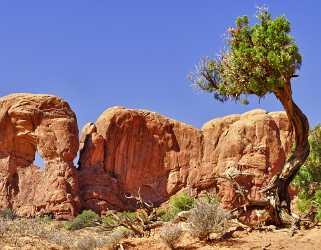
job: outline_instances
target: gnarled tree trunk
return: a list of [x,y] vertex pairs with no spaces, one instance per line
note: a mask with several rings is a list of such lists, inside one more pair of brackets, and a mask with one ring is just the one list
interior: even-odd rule
[[273,92],[283,105],[295,135],[295,147],[280,173],[272,179],[268,186],[261,190],[266,194],[266,195],[271,205],[275,208],[277,224],[294,223],[294,219],[291,215],[290,206],[290,198],[288,192],[288,187],[304,162],[308,157],[310,150],[308,139],[309,131],[309,126],[308,119],[292,99],[292,94],[290,81],[288,81],[282,89]]

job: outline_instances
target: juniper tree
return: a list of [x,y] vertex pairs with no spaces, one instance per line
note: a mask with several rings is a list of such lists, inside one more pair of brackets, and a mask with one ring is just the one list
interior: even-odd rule
[[259,8],[257,15],[258,22],[253,25],[249,25],[249,20],[247,16],[238,17],[236,20],[236,26],[227,30],[227,48],[216,58],[203,58],[191,75],[191,80],[203,90],[214,94],[215,99],[224,102],[229,100],[233,100],[247,103],[247,95],[255,95],[261,98],[268,94],[274,94],[284,107],[290,123],[292,130],[295,134],[295,143],[293,151],[280,172],[274,176],[268,185],[261,190],[265,195],[267,203],[276,211],[275,223],[281,224],[287,221],[291,215],[290,206],[290,200],[288,192],[288,187],[309,154],[309,145],[308,141],[309,125],[307,118],[293,100],[292,96],[291,83],[292,78],[297,77],[296,72],[300,67],[302,59],[297,46],[293,38],[290,34],[290,23],[285,16],[279,16],[273,19],[271,15],[266,8]]

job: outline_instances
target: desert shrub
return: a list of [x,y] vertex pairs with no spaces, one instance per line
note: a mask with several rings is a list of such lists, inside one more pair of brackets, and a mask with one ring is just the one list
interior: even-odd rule
[[58,245],[61,246],[68,248],[72,242],[77,242],[77,241],[73,235],[66,233],[68,232],[64,232],[61,230],[48,230],[46,235],[45,238],[46,239],[50,242]]
[[179,224],[173,224],[169,223],[162,226],[162,227],[160,231],[160,237],[165,244],[171,249],[175,249],[176,245],[177,244],[179,239],[182,234],[183,231],[181,225]]
[[3,218],[0,218],[0,235],[1,237],[6,233],[8,226],[6,222],[5,222]]
[[[43,240],[46,242],[60,246],[64,249],[84,249],[88,250],[106,246],[106,249],[112,249],[117,245],[121,238],[128,235],[127,231],[123,229],[115,232],[109,233],[105,236],[104,232],[100,232],[97,234],[82,236],[76,232],[72,232],[64,230],[57,225],[53,224],[49,225],[38,218],[33,218],[29,219],[25,218],[21,218],[14,220],[6,220],[0,217],[0,238],[15,242],[21,237],[30,236],[39,238],[36,240]],[[38,249],[47,249],[44,245]]]
[[104,246],[108,246],[111,248],[115,248],[119,243],[122,239],[127,238],[130,236],[133,236],[133,232],[130,230],[124,227],[120,227],[116,229],[108,236],[108,243],[106,242],[105,241]]
[[301,167],[292,184],[299,189],[297,204],[296,205],[299,211],[306,213],[312,210],[316,210],[316,219],[321,220],[321,126],[319,125],[310,131],[309,139],[310,149],[310,153],[307,159],[302,167]]
[[117,219],[111,214],[106,215],[101,217],[102,224],[110,227],[114,227],[123,221],[128,221],[134,224],[137,219],[136,212],[125,211],[123,212],[116,212],[115,215],[119,218]]
[[45,224],[50,224],[53,220],[53,215],[49,214],[42,214],[44,215],[37,216],[34,218],[37,222]]
[[91,250],[96,248],[97,247],[96,240],[93,236],[87,236],[79,239],[74,243],[75,248],[79,250]]
[[89,227],[94,226],[96,222],[100,220],[99,216],[94,212],[90,210],[84,210],[84,211],[71,221],[69,222],[65,222],[64,227],[68,230],[77,230],[85,227]]
[[135,221],[136,219],[136,212],[126,211],[122,212],[117,213],[117,215],[118,215],[120,219],[125,219],[125,218],[131,221]]
[[169,221],[173,219],[179,212],[183,211],[187,211],[194,207],[195,203],[195,199],[189,195],[185,192],[181,192],[171,197],[169,201],[169,207],[167,208],[162,208],[158,210],[158,216],[164,221]]
[[159,209],[158,213],[158,217],[160,217],[162,221],[163,221],[167,222],[172,220],[181,210],[178,209],[174,207],[170,207],[168,208],[163,208]]
[[176,208],[181,211],[186,211],[191,209],[192,208],[193,208],[195,201],[196,200],[185,192],[182,192],[178,194],[171,197],[169,203],[171,207]]
[[41,216],[40,217],[41,221],[45,223],[49,223],[53,221],[54,217],[52,214],[45,214]]
[[[30,218],[18,218],[14,220],[8,220],[0,217],[0,238],[5,239],[11,242],[17,242],[21,245],[17,247],[23,246],[23,242],[19,240],[22,237],[30,237],[41,245],[38,249],[45,249],[44,245],[40,244],[54,244],[63,247],[63,249],[94,249],[103,247],[105,249],[120,249],[120,241],[124,238],[134,235],[133,231],[129,230],[125,227],[116,225],[116,227],[112,227],[107,231],[100,221],[98,222],[99,226],[94,228],[88,228],[83,231],[78,232],[74,231],[64,230],[65,223],[57,221],[48,224],[45,219],[40,217]],[[69,229],[81,228],[85,226],[98,224],[96,222],[101,219],[99,217],[91,212],[85,212],[80,215],[72,221],[71,220]],[[135,213],[129,212],[122,213],[117,213],[119,218],[130,218],[135,221]],[[82,218],[85,222],[79,223],[78,218]],[[133,226],[138,226],[136,220]],[[88,222],[93,222],[92,224]]]
[[13,220],[16,216],[15,213],[11,210],[13,209],[7,208],[6,208],[0,212],[0,217],[4,218],[5,219]]
[[219,203],[212,200],[209,202],[205,200],[200,200],[196,202],[195,207],[191,211],[190,216],[188,220],[189,230],[193,236],[195,236],[201,239],[204,239],[208,237],[210,233],[214,232],[217,233],[223,233],[226,228],[226,223],[230,216],[230,214],[222,208],[220,207]]
[[112,215],[105,215],[107,216],[102,216],[101,219],[103,225],[112,226],[114,226],[118,224],[118,223]]

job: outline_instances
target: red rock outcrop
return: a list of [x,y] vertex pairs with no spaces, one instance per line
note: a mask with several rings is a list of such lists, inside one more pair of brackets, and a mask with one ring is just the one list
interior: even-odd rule
[[186,187],[195,192],[213,188],[217,188],[224,205],[231,208],[237,206],[242,202],[232,183],[217,177],[232,171],[240,173],[236,180],[247,190],[247,198],[256,200],[261,198],[258,189],[267,182],[282,167],[291,144],[291,138],[288,134],[288,125],[285,113],[281,112],[269,113],[263,110],[256,110],[239,115],[233,115],[222,118],[215,119],[205,124],[202,129],[197,129],[183,123],[167,118],[156,113],[143,110],[132,110],[119,107],[107,109],[95,123],[85,125],[81,136],[80,169],[79,173],[81,196],[84,202],[84,207],[92,209],[98,212],[103,212],[108,209],[128,209],[135,205],[125,198],[126,193],[137,194],[138,189],[144,199],[158,204],[166,200],[176,192]]
[[[259,190],[263,185],[267,184],[271,177],[278,173],[283,166],[292,144],[292,137],[289,133],[289,128],[285,112],[277,112],[269,113],[263,110],[254,110],[240,115],[234,115],[212,120],[205,124],[202,129],[204,136],[204,147],[203,164],[207,164],[211,165],[216,176],[236,175],[235,181],[244,189],[247,199],[252,200],[260,200],[263,198]],[[235,183],[221,178],[217,179],[218,192],[222,202],[227,208],[234,208],[245,202],[237,191]]]
[[202,181],[202,171],[199,165],[202,153],[201,145],[202,135],[200,131],[190,126],[164,117],[156,113],[140,110],[132,110],[116,107],[107,110],[100,116],[95,124],[87,124],[83,130],[81,138],[80,165],[80,185],[81,195],[85,203],[85,207],[101,212],[109,208],[119,208],[123,209],[131,207],[131,202],[123,197],[126,193],[137,194],[139,189],[144,199],[149,200],[157,204],[165,201],[168,197],[187,185],[193,185]]
[[[78,179],[73,162],[78,150],[78,131],[76,117],[66,102],[56,96],[35,94],[13,94],[0,99],[0,208],[10,207],[20,216],[32,216],[38,214],[51,213],[57,218],[69,218],[78,212],[80,204],[78,196]],[[46,165],[39,169],[34,163],[36,151],[40,154]]]
[[[292,144],[292,135],[288,132],[289,125],[285,112],[275,112],[269,113],[263,110],[255,110],[239,115],[232,115],[210,121],[200,129],[146,110],[134,110],[118,107],[108,109],[93,123],[89,123],[83,128],[80,138],[80,148],[79,169],[74,168],[73,162],[78,150],[78,131],[76,117],[66,102],[53,95],[13,94],[0,99],[0,208],[10,207],[19,215],[30,216],[38,214],[51,213],[57,218],[69,218],[77,213],[81,209],[92,209],[102,214],[109,209],[131,209],[137,205],[135,200],[126,199],[126,194],[136,195],[139,191],[142,198],[155,204],[160,204],[177,192],[186,188],[195,195],[203,190],[216,189],[225,207],[232,208],[239,206],[245,201],[237,192],[235,184],[220,177],[235,174],[235,180],[244,190],[248,200],[258,200],[262,198],[259,189],[269,181],[282,167]],[[44,168],[39,168],[33,164],[37,150],[45,162]]]

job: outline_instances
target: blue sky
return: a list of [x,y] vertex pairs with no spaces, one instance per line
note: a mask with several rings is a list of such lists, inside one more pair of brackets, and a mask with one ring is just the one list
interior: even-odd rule
[[307,115],[312,126],[321,122],[320,110],[321,106],[321,33],[320,29],[321,1],[317,0],[297,1],[260,1],[168,0],[157,1],[145,0],[128,1],[90,0],[21,1],[0,0],[0,96],[16,92],[47,93],[57,95],[67,100],[77,115],[80,128],[87,122],[96,120],[105,109],[115,105],[152,110],[198,127],[210,119],[234,113],[239,113],[255,108],[263,108],[270,111],[281,110],[281,105],[271,95],[259,102],[257,98],[251,98],[251,104],[246,106],[233,103],[219,103],[209,94],[203,93],[192,88],[186,76],[202,56],[215,55],[224,46],[223,35],[227,28],[233,25],[236,16],[247,14],[254,20],[256,5],[266,4],[274,16],[284,14],[288,17],[292,24],[292,33],[298,44],[303,57],[303,64],[298,78],[293,81],[294,99]]

